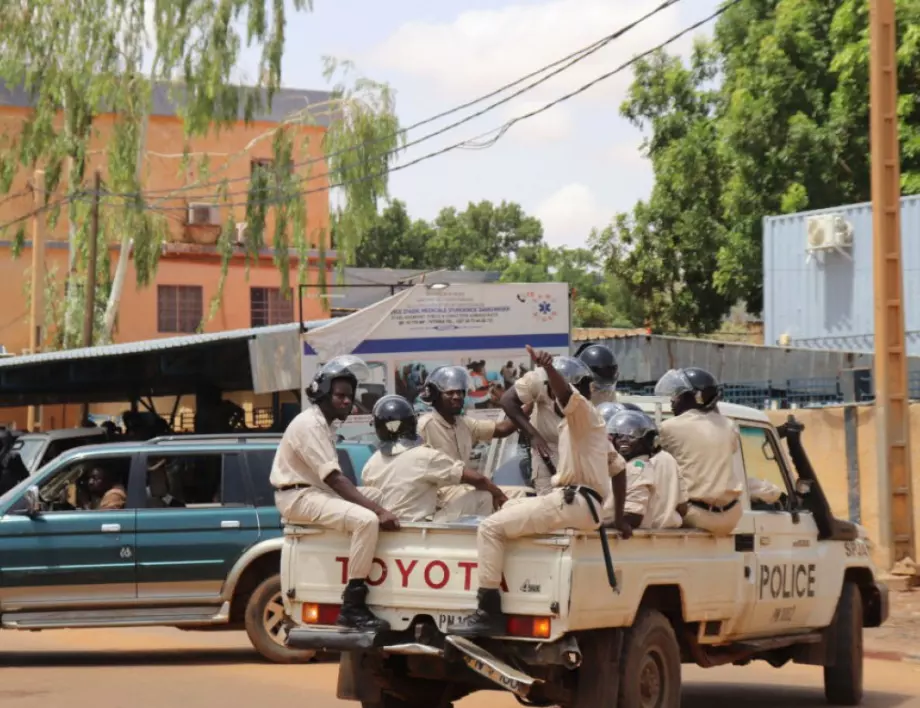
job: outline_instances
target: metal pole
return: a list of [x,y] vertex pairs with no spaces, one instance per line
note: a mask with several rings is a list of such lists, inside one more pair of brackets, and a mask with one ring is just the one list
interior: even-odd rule
[[[43,340],[44,304],[44,239],[41,210],[43,206],[44,194],[44,171],[36,170],[33,175],[33,205],[34,209],[32,221],[33,231],[32,235],[31,294],[29,325],[29,341],[30,353],[38,353],[42,347]],[[29,406],[27,410],[27,430],[32,431],[40,421],[40,407]]]
[[907,555],[916,559],[911,491],[908,381],[905,342],[900,232],[900,178],[897,103],[896,25],[894,0],[870,0],[870,134],[873,225],[873,248],[875,353],[874,366],[876,399],[879,511],[879,543],[884,565],[889,567]]
[[[83,342],[83,347],[91,347],[93,343],[93,332],[95,316],[96,275],[99,232],[99,204],[101,188],[101,172],[97,168],[94,179],[94,189],[91,214],[90,241],[88,245],[88,258],[85,291]],[[87,422],[89,414],[89,403],[83,403],[81,423]]]

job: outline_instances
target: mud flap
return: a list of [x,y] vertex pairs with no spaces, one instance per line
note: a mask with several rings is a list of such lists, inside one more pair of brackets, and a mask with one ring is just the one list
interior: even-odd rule
[[356,701],[373,704],[381,701],[382,694],[376,678],[368,666],[367,656],[360,652],[345,652],[340,655],[337,688],[336,695],[338,699]]
[[572,708],[617,708],[619,692],[621,654],[623,649],[624,631],[620,629],[604,629],[580,633],[576,635],[582,654],[582,662],[578,670],[578,680],[571,704]]
[[448,635],[444,640],[459,652],[464,663],[470,670],[491,681],[503,689],[513,693],[522,698],[526,698],[535,684],[542,683],[539,679],[534,678],[510,666],[468,639],[453,635]]

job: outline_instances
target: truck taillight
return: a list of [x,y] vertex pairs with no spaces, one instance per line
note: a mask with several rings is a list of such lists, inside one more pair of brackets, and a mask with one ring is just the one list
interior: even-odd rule
[[302,606],[302,620],[304,624],[325,625],[334,625],[339,617],[340,605],[305,603]]
[[547,617],[511,615],[507,617],[506,630],[508,636],[513,636],[539,638],[549,638],[551,634],[551,618]]

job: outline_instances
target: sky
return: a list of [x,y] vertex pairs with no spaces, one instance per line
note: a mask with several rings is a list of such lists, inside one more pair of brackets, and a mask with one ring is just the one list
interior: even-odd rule
[[[483,95],[616,31],[660,4],[660,0],[314,0],[312,13],[289,13],[282,73],[285,87],[325,90],[322,56],[353,60],[360,75],[390,84],[396,95],[396,111],[404,127]],[[412,217],[431,219],[444,207],[465,208],[468,203],[482,200],[519,202],[526,211],[542,220],[549,245],[583,247],[592,228],[604,228],[617,212],[630,210],[637,200],[647,197],[653,181],[650,163],[640,155],[641,133],[617,112],[632,79],[629,68],[578,96],[512,127],[492,148],[478,150],[456,150],[390,175],[391,196],[405,201]],[[404,151],[396,165],[495,129],[509,119],[538,108],[611,70],[713,12],[718,0],[681,0],[570,69],[475,120]],[[506,94],[408,133],[411,142],[493,102]],[[711,32],[712,22],[671,46],[685,55],[695,35]],[[256,75],[256,56],[244,55],[240,76]]]

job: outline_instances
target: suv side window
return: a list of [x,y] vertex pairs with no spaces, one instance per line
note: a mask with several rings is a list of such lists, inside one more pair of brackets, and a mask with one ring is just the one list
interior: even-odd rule
[[38,484],[43,513],[48,513],[79,510],[112,510],[125,508],[126,494],[132,459],[130,455],[75,460],[44,479]]
[[759,480],[777,486],[783,493],[790,495],[790,486],[782,459],[782,453],[774,438],[766,428],[749,425],[740,425],[741,447],[746,475],[749,482]]
[[196,508],[220,506],[242,506],[247,504],[247,496],[238,455],[215,452],[186,453],[171,452],[163,454],[148,455],[146,459],[147,475],[146,486],[147,508]]

